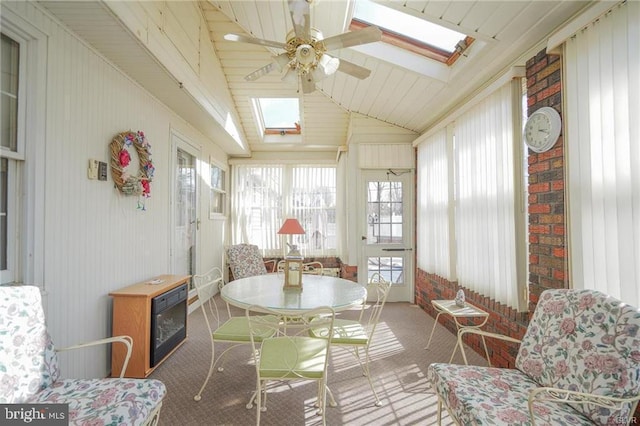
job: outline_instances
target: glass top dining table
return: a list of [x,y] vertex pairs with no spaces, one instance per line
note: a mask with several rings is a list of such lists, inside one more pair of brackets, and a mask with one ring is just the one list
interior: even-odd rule
[[302,289],[284,289],[284,275],[280,273],[270,273],[270,274],[254,276],[231,281],[221,289],[221,298],[233,306],[245,309],[253,305],[261,306],[290,315],[297,315],[303,311],[312,309],[322,306],[329,306],[337,312],[348,309],[361,303],[366,297],[366,289],[358,283],[341,278],[318,275],[303,275]]

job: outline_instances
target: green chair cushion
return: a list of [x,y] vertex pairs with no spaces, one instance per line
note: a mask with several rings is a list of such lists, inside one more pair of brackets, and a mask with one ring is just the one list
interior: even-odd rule
[[[334,330],[332,340],[332,344],[365,345],[369,342],[369,337],[365,328],[362,324],[354,320],[336,319],[334,322]],[[317,328],[311,329],[310,334],[314,337],[326,336],[328,327],[319,327]]]
[[292,379],[299,378],[318,379],[323,378],[328,347],[327,340],[303,336],[265,338],[262,343],[260,365],[260,377],[264,379]]
[[[242,316],[243,317],[232,317],[216,329],[213,333],[213,339],[219,341],[244,342],[250,342],[250,334],[248,321],[246,317]],[[272,328],[268,328],[262,333],[255,334],[253,338],[257,341],[262,341],[264,338],[271,337],[275,334],[276,330]],[[280,320],[275,316],[268,315],[263,317],[272,323],[276,323]]]

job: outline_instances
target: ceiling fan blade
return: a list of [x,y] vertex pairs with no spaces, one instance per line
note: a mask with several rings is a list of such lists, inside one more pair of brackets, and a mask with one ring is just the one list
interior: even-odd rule
[[291,58],[289,56],[287,52],[286,52],[276,56],[273,56],[274,63],[278,66],[279,71],[281,71],[291,62]]
[[274,62],[272,62],[256,70],[244,77],[245,81],[254,81],[265,75],[266,75],[275,69],[278,65]]
[[365,28],[327,38],[322,41],[327,51],[339,49],[373,42],[380,41],[382,36],[382,32],[378,27],[370,26]]
[[372,71],[368,69],[350,62],[340,58],[339,62],[338,71],[340,71],[350,75],[359,79],[366,79]]
[[307,94],[311,93],[315,91],[315,82],[313,77],[312,74],[308,73],[301,76],[301,81],[302,89],[304,94]]
[[310,35],[310,8],[308,0],[289,0],[288,5],[296,37],[304,40],[308,40]]
[[292,68],[288,68],[284,75],[283,75],[281,80],[286,83],[296,83],[297,85],[298,79],[298,71]]
[[286,44],[284,43],[273,41],[260,39],[237,34],[230,34],[225,34],[224,39],[230,41],[235,41],[253,44],[270,47],[273,47],[282,49],[286,49]]

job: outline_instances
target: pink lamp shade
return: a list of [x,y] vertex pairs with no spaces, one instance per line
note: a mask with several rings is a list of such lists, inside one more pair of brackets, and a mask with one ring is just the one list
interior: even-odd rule
[[280,234],[290,235],[293,234],[305,234],[305,230],[302,227],[297,219],[293,218],[287,218],[277,233]]

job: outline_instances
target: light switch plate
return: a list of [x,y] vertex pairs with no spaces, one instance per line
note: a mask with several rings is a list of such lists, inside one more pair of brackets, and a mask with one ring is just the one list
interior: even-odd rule
[[88,165],[87,176],[88,174],[88,179],[93,180],[98,179],[98,168],[99,168],[98,164],[98,160],[93,159],[89,159]]

